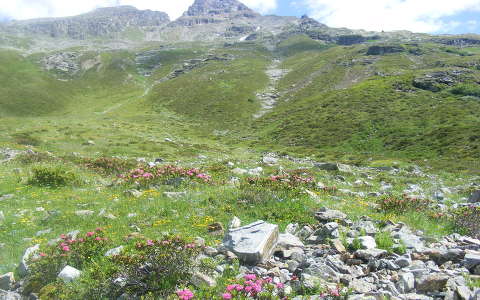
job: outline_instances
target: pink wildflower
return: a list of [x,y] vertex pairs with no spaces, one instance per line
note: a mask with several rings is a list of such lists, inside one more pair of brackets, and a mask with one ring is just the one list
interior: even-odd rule
[[223,299],[228,300],[232,299],[232,295],[229,293],[224,293],[222,296]]
[[256,283],[253,285],[252,284],[253,289],[256,293],[260,293],[262,290],[262,286]]
[[89,237],[93,236],[95,233],[93,232],[87,232],[86,236]]
[[282,283],[277,283],[276,286],[278,289],[283,289],[284,288],[284,284]]
[[237,285],[233,284],[235,285],[227,285],[226,290],[229,292],[235,290]]
[[337,289],[333,290],[330,291],[331,296],[334,296],[339,297],[340,295],[339,290]]
[[100,241],[103,239],[100,237],[96,237],[95,239],[96,241]]
[[246,274],[244,277],[245,280],[256,280],[256,275],[254,274]]
[[186,289],[178,291],[177,292],[177,296],[178,296],[180,300],[189,300],[193,298],[194,296],[194,295],[190,290]]
[[153,178],[153,174],[151,173],[147,173],[149,172],[143,174],[144,179],[145,178],[149,178],[147,179]]
[[45,257],[48,255],[44,253],[39,253],[40,257]]
[[61,239],[65,239],[68,237],[64,234],[61,234],[60,237]]
[[63,251],[67,252],[71,251],[70,250],[69,246],[63,246],[62,249]]
[[149,246],[153,246],[154,244],[155,243],[151,240],[147,240],[146,244]]

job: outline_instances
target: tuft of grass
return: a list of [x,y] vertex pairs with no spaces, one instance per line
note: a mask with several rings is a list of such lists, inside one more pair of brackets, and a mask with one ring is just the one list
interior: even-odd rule
[[58,165],[54,166],[48,165],[37,165],[32,170],[32,176],[29,180],[29,184],[34,185],[45,187],[50,187],[54,188],[71,185],[78,182],[78,177],[73,171],[68,169],[63,166]]
[[394,252],[394,241],[392,237],[391,236],[390,232],[384,231],[386,232],[380,232],[375,235],[375,239],[377,246],[379,249],[383,249],[389,251],[390,253]]

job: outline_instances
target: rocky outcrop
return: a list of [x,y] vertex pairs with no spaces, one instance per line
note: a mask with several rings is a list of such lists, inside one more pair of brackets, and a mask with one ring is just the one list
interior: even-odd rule
[[475,46],[480,45],[480,38],[476,39],[474,38],[461,37],[457,38],[445,38],[434,40],[437,42],[447,45],[459,47],[471,46]]
[[242,3],[236,0],[196,0],[183,15],[185,17],[194,17],[210,15],[211,16],[218,16],[241,17],[254,17],[259,15]]
[[376,46],[372,46],[368,48],[367,53],[367,55],[383,55],[388,54],[406,52],[405,48],[399,45],[387,45],[383,46],[377,45]]
[[413,81],[413,86],[417,88],[434,92],[438,92],[446,86],[452,86],[458,83],[466,81],[469,77],[471,71],[467,70],[460,70],[455,70],[441,71],[429,73],[422,76],[416,77]]
[[48,71],[52,70],[63,73],[72,74],[76,73],[81,69],[78,62],[79,54],[74,52],[61,52],[44,57],[41,61],[43,67]]
[[260,17],[260,15],[237,0],[196,0],[183,15],[169,26],[192,26],[206,24],[220,23],[228,21],[243,19],[250,19]]
[[171,21],[166,13],[147,10],[139,10],[131,6],[118,6],[120,7],[100,8],[89,13],[77,16],[71,17],[51,19],[39,19],[24,21],[19,21],[11,23],[6,27],[11,30],[18,30],[25,33],[30,34],[44,35],[55,38],[67,38],[83,40],[89,37],[113,36],[123,31],[128,27],[163,26]]

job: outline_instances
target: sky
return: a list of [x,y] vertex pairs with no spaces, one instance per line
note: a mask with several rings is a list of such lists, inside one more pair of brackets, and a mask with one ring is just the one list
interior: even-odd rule
[[[293,16],[299,16],[306,14],[331,27],[345,27],[353,29],[363,29],[375,31],[407,30],[415,32],[436,33],[480,33],[480,0],[243,0],[242,2],[263,14],[271,14]],[[167,12],[173,20],[178,17],[193,3],[193,0],[83,0],[0,0],[0,20],[16,19],[18,20],[34,18],[71,16],[87,12],[98,7],[121,5],[132,5],[140,9],[149,9]]]

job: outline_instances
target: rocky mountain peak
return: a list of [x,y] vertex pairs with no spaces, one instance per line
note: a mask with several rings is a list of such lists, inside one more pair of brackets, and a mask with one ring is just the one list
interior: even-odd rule
[[184,17],[214,16],[218,16],[233,15],[239,16],[252,17],[258,14],[252,10],[242,3],[236,0],[196,0],[190,8],[184,13]]
[[139,10],[132,6],[117,6],[113,7],[98,8],[91,12],[77,16],[61,18],[39,19],[12,22],[9,26],[8,30],[31,34],[44,35],[56,38],[60,38],[64,37],[83,40],[89,37],[97,37],[101,36],[110,37],[114,36],[129,27],[138,27],[161,26],[168,24],[170,21],[169,17],[166,13],[162,12],[147,10]]

